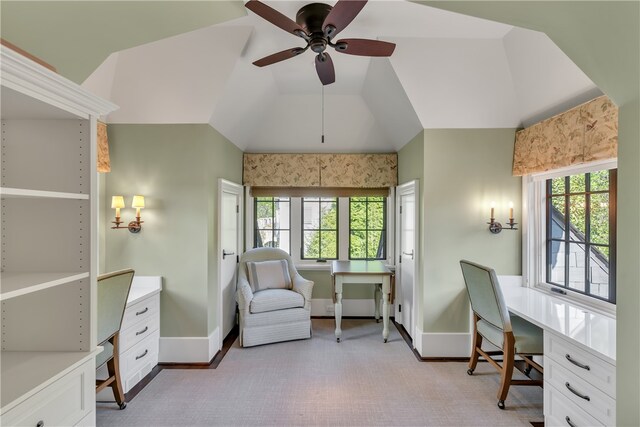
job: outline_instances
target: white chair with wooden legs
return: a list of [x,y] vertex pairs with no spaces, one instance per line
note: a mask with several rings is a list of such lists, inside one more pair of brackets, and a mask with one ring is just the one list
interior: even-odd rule
[[[499,408],[504,409],[507,395],[511,385],[528,385],[542,386],[543,380],[516,380],[512,379],[515,358],[516,354],[525,361],[525,367],[523,371],[528,377],[532,367],[542,374],[544,369],[532,359],[532,355],[543,355],[543,333],[542,329],[515,315],[511,316],[507,308],[494,270],[462,259],[460,262],[466,286],[474,315],[474,321],[473,346],[467,373],[472,376],[481,355],[501,373],[501,383],[497,395]],[[484,338],[502,351],[486,351],[481,348]],[[503,355],[502,365],[492,359],[491,355]]]
[[117,404],[123,410],[126,406],[125,397],[123,392],[119,369],[119,334],[130,288],[134,274],[134,270],[129,269],[98,276],[97,317],[97,337],[98,345],[103,346],[104,350],[96,356],[96,369],[106,364],[109,377],[103,380],[96,379],[96,393],[107,387],[111,387]]

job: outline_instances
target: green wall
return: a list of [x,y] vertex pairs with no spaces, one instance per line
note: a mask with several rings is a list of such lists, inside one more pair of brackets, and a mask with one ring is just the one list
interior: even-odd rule
[[619,128],[617,225],[618,229],[617,240],[617,351],[617,381],[616,399],[617,409],[617,424],[621,426],[640,426],[640,368],[639,364],[640,344],[640,285],[640,192],[640,103],[637,97],[635,101],[619,108]]
[[247,12],[242,2],[235,1],[12,1],[2,0],[0,29],[2,37],[56,67],[60,74],[77,83],[82,83],[111,53],[244,16]]
[[[423,234],[421,230],[424,230],[424,131],[421,131],[398,152],[398,183],[403,184],[417,179],[419,184],[419,189],[417,197],[417,203],[419,203],[419,209],[418,224],[420,236],[417,243],[418,247],[418,260],[424,259],[423,255],[425,252]],[[418,325],[422,324],[423,314],[423,270],[422,265],[419,265],[418,275],[415,281],[417,300],[415,303],[416,309],[415,318]]]
[[[133,194],[145,195],[146,207],[141,214],[144,222],[142,231],[137,236],[124,230],[106,230],[105,271],[131,267],[139,275],[159,275],[164,277],[161,298],[161,336],[174,337],[207,336],[217,325],[216,307],[217,291],[215,287],[217,276],[216,256],[212,246],[215,241],[215,213],[217,201],[217,178],[221,177],[241,183],[242,152],[208,125],[117,125],[109,125],[110,153],[113,171],[106,175],[104,209],[109,211],[104,215],[111,221],[114,214],[109,202],[112,195],[125,195],[125,204],[130,205]],[[122,209],[123,221],[130,221],[136,213],[132,208]]]
[[424,241],[423,264],[423,332],[469,332],[469,315],[468,300],[459,264],[460,259],[467,259],[493,267],[498,274],[521,274],[521,231],[505,231],[496,235],[489,233],[487,222],[490,216],[490,202],[496,201],[496,219],[504,223],[508,217],[508,202],[512,200],[516,208],[515,216],[518,223],[521,216],[521,178],[512,176],[512,160],[515,129],[425,129],[424,134],[424,220],[423,237]]

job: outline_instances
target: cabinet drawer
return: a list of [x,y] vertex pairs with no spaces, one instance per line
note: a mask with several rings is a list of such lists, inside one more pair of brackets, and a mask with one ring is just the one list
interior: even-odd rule
[[604,425],[615,425],[615,400],[605,393],[586,381],[582,379],[553,360],[547,360],[544,369],[545,382],[550,384],[558,390],[570,401],[581,408]]
[[544,388],[544,403],[545,427],[583,427],[602,426],[602,424],[568,399],[559,391],[549,383],[545,381]]
[[151,364],[151,368],[156,365],[158,361],[159,339],[159,331],[157,330],[153,332],[139,343],[135,345],[120,356],[121,376],[123,380],[130,378],[132,374],[139,371],[146,365]]
[[75,425],[79,422],[94,409],[95,377],[95,364],[92,359],[40,391],[15,407],[2,416],[2,425],[9,426],[36,426],[41,420],[47,426]]
[[590,353],[572,344],[566,340],[555,335],[545,331],[544,337],[545,341],[544,346],[545,361],[550,357],[564,368],[572,372],[581,378],[587,381],[614,398],[616,386],[615,384],[616,370],[615,366],[602,360]]
[[159,311],[159,295],[154,295],[126,308],[124,315],[121,329],[126,329],[146,319],[153,317]]
[[159,329],[159,323],[156,315],[155,316],[147,317],[141,322],[139,322],[120,332],[120,352],[121,354],[125,352],[130,348],[140,342],[155,331]]

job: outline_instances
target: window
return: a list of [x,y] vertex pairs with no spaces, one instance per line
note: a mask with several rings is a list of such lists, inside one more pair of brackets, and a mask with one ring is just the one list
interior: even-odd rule
[[369,260],[386,259],[386,246],[385,244],[386,232],[385,226],[386,222],[386,197],[355,197],[349,199],[349,258],[356,260]]
[[611,169],[560,177],[546,180],[546,280],[549,284],[567,289],[609,302],[615,303],[615,263],[616,247],[615,243],[616,221],[616,186],[617,170]]
[[254,217],[255,219],[253,247],[273,247],[282,249],[290,253],[290,199],[277,197],[258,197],[254,199]]
[[301,259],[338,259],[338,198],[310,198],[306,197],[302,199],[302,238]]

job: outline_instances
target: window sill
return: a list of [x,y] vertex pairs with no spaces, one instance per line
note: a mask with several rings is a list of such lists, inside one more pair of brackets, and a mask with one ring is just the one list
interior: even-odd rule
[[616,308],[615,304],[610,303],[603,301],[574,292],[568,289],[561,288],[568,293],[565,295],[551,291],[552,285],[545,283],[538,283],[532,287],[534,289],[562,300],[565,300],[571,303],[582,307],[590,311],[610,317],[614,319],[616,318]]
[[296,263],[295,266],[297,270],[304,271],[330,271],[331,269],[331,261],[327,261],[326,263]]

